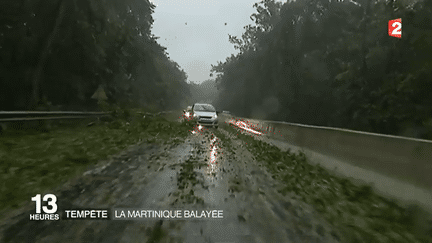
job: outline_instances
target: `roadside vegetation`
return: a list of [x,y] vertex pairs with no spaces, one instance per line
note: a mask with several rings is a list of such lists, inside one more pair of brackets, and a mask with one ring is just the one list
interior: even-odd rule
[[129,146],[139,143],[177,143],[185,138],[191,128],[190,124],[167,120],[164,116],[146,112],[137,113],[137,111],[117,110],[110,117],[102,119],[98,122],[92,123],[90,127],[83,124],[75,126],[65,126],[42,130],[28,130],[22,131],[11,129],[5,131],[0,142],[0,211],[9,208],[16,208],[36,194],[55,188],[74,176],[78,176],[95,164],[125,149]]
[[[253,138],[249,133],[245,133],[232,127],[225,127],[227,131],[237,135],[245,144],[246,148],[254,155],[257,161],[266,167],[268,171],[272,173],[274,179],[281,181],[284,185],[277,191],[284,195],[292,195],[296,198],[311,205],[333,225],[343,231],[343,236],[333,235],[349,242],[432,242],[432,222],[427,222],[425,212],[415,206],[404,208],[400,206],[395,202],[382,197],[375,194],[370,186],[361,186],[355,185],[347,179],[337,177],[331,174],[319,165],[314,165],[308,162],[306,157],[302,152],[294,153],[290,151],[282,151],[278,148],[265,142]],[[221,135],[222,140],[227,139]]]

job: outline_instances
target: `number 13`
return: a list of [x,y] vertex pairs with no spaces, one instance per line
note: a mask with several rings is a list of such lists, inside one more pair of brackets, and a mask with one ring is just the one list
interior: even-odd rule
[[[47,194],[43,197],[43,201],[47,201],[49,206],[51,206],[51,210],[50,208],[49,210],[47,206],[43,206],[42,208],[44,212],[48,214],[55,213],[57,210],[57,205],[56,203],[57,199],[55,195],[51,194]],[[37,214],[41,213],[41,194],[37,194],[36,196],[31,198],[32,200],[36,202],[36,212]]]

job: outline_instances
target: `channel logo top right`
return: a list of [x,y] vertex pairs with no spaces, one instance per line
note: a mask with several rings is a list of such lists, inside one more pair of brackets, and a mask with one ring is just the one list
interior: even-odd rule
[[389,36],[395,37],[397,38],[401,38],[402,36],[402,20],[400,17],[399,19],[389,20],[388,25],[388,32]]

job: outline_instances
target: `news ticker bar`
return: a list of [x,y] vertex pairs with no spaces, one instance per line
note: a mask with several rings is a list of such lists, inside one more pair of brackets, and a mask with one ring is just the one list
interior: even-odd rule
[[138,208],[129,209],[121,208],[110,209],[108,208],[100,208],[98,209],[77,209],[59,210],[59,213],[40,213],[30,214],[30,220],[36,221],[57,220],[134,220],[157,219],[223,219],[223,210],[186,210],[182,209],[174,210],[153,210]]

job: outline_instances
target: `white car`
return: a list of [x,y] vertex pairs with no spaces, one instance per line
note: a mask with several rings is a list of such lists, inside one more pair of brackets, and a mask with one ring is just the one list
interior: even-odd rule
[[198,124],[205,126],[212,126],[216,128],[218,128],[218,115],[216,109],[211,105],[209,104],[197,103],[192,106],[192,110],[193,118],[197,120]]

